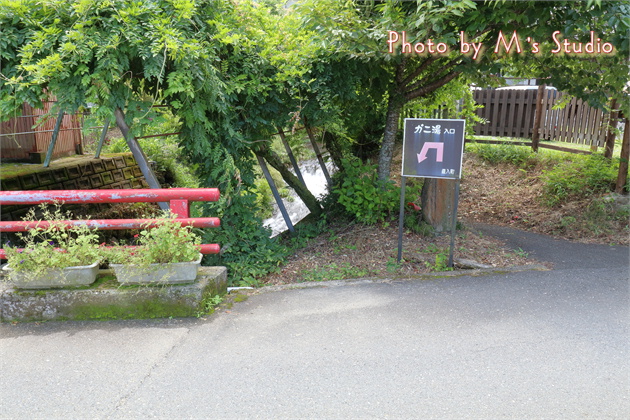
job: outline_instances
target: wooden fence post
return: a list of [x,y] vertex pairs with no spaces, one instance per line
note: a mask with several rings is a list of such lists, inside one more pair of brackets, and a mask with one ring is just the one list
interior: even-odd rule
[[534,124],[532,132],[532,148],[534,152],[538,152],[538,148],[540,136],[540,129],[542,120],[543,106],[543,96],[546,91],[546,87],[547,86],[543,85],[538,86],[536,101],[535,114]]
[[605,147],[604,156],[609,159],[612,159],[614,149],[615,139],[615,134],[614,129],[617,124],[618,120],[619,111],[617,108],[617,100],[613,99],[611,106],[611,109],[609,121],[609,126],[606,137],[605,143]]
[[627,182],[630,156],[630,119],[626,118],[625,120],[620,162],[618,175],[615,192],[619,194],[623,194],[623,188]]

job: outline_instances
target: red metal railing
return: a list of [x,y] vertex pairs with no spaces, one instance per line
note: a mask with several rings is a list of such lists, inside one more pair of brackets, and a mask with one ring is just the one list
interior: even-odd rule
[[[185,225],[201,228],[220,227],[220,220],[214,217],[204,218],[189,218],[189,201],[217,201],[220,196],[219,190],[215,188],[192,189],[184,188],[173,188],[171,189],[119,189],[85,190],[20,191],[0,191],[0,206],[7,205],[34,205],[42,203],[82,204],[105,203],[162,202],[170,202],[171,211],[177,215],[176,221]],[[100,220],[69,220],[62,222],[65,226],[85,225],[102,230],[137,229],[143,227],[155,225],[158,219],[102,219]],[[6,221],[0,223],[0,232],[23,232],[35,227],[47,228],[50,223],[43,221]],[[219,244],[203,244],[199,246],[201,254],[218,254],[220,250]],[[0,259],[6,259],[4,250],[0,249]]]

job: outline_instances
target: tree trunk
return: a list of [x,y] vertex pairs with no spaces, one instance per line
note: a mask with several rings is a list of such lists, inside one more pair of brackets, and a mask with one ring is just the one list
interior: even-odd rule
[[606,136],[605,145],[604,156],[609,159],[612,159],[614,149],[615,141],[615,132],[612,130],[617,127],[619,111],[617,108],[617,102],[614,98],[611,105],[610,122],[609,120],[610,127],[607,132]]
[[615,192],[619,194],[623,194],[625,184],[627,183],[629,166],[630,154],[630,119],[626,118],[624,126],[624,130],[620,160],[619,170],[618,175]]
[[389,180],[394,147],[398,130],[399,122],[400,117],[404,103],[396,94],[390,95],[383,139],[380,151],[378,165],[378,180],[385,181]]
[[454,207],[456,180],[447,179],[425,178],[421,195],[423,219],[432,226],[437,234],[447,233],[451,231],[453,219],[452,211]]
[[323,137],[323,141],[325,146],[328,151],[333,162],[338,169],[342,168],[343,153],[335,135],[325,130]]
[[318,216],[322,214],[322,209],[318,201],[306,187],[299,180],[296,176],[289,171],[283,163],[280,157],[274,152],[268,148],[265,147],[255,150],[255,154],[263,158],[275,169],[280,173],[283,179],[296,193],[302,200],[313,215]]

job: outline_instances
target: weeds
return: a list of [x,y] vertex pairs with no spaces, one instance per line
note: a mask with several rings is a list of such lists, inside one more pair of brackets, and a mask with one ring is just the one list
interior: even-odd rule
[[571,162],[562,162],[552,169],[543,172],[542,178],[544,182],[543,193],[544,204],[551,207],[555,206],[570,198],[582,198],[612,191],[616,182],[619,163],[618,159],[610,160],[598,154],[583,156],[575,156]]
[[438,248],[435,244],[431,244],[424,250],[429,253],[436,254],[434,262],[435,263],[425,262],[425,266],[431,271],[438,271],[436,272],[445,271],[451,271],[454,269],[452,267],[448,267],[449,252],[449,248]]
[[387,272],[392,274],[398,272],[402,267],[402,262],[399,263],[395,258],[391,257],[392,258],[389,258],[386,264],[386,270]]
[[359,159],[352,160],[346,159],[344,163],[344,178],[340,184],[334,187],[333,191],[338,195],[338,201],[358,222],[370,225],[382,222],[395,211],[400,191],[392,182],[382,182],[377,179],[376,165],[363,165]]
[[529,255],[529,253],[525,251],[521,248],[520,247],[514,251],[514,255],[515,254],[520,257],[527,258]]
[[207,296],[201,303],[201,309],[196,313],[196,317],[199,318],[206,314],[213,312],[215,307],[219,305],[223,302],[223,297],[219,295],[212,296]]
[[304,282],[314,282],[334,280],[339,280],[364,277],[371,274],[369,270],[364,268],[352,266],[350,263],[345,263],[339,264],[333,263],[327,266],[304,271],[300,277],[301,277],[299,281]]
[[476,154],[482,159],[490,164],[509,163],[521,167],[532,165],[538,160],[537,156],[531,149],[520,146],[507,144],[493,145],[472,143],[467,146],[467,151],[470,151]]

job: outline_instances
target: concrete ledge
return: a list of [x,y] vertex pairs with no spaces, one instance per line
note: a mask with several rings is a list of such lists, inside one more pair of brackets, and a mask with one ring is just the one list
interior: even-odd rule
[[72,289],[17,290],[4,282],[0,282],[0,321],[90,320],[119,319],[134,319],[195,316],[206,312],[205,300],[217,295],[224,296],[227,292],[227,271],[225,267],[201,267],[196,282],[188,284],[144,286],[121,286],[116,282],[111,270],[101,270],[95,284],[88,288]]

